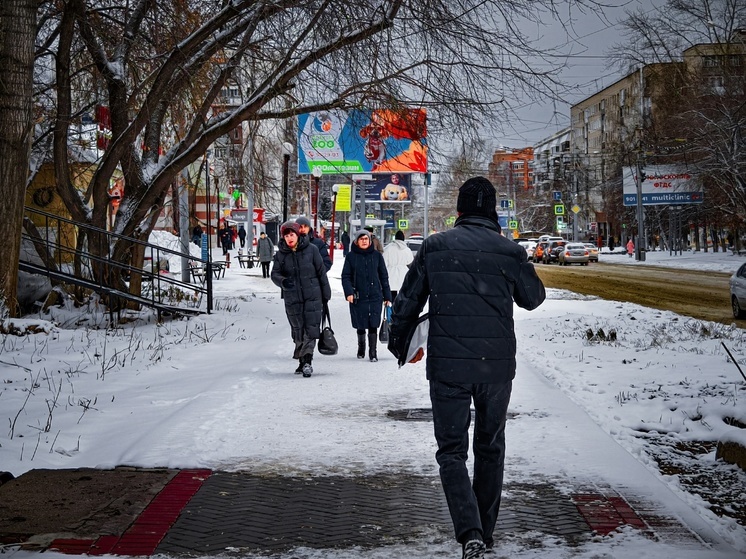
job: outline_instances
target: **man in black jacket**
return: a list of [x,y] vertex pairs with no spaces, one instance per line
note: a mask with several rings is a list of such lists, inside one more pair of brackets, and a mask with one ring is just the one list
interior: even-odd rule
[[300,235],[309,237],[310,243],[317,247],[324,263],[324,265],[327,271],[332,267],[332,262],[328,252],[328,248],[324,240],[318,237],[312,229],[310,220],[304,216],[300,216],[294,222],[300,226]]
[[[501,498],[505,451],[505,424],[516,365],[516,344],[513,319],[513,302],[531,311],[545,300],[545,289],[521,245],[502,236],[497,218],[495,188],[486,178],[476,177],[466,181],[459,190],[457,209],[459,216],[453,229],[431,236],[424,241],[413,262],[394,303],[389,348],[401,365],[406,362],[408,345],[424,305],[429,300],[426,372],[430,385],[435,435],[438,446],[436,457],[457,540],[462,544],[462,558],[479,559],[494,543],[493,532],[496,524]],[[473,399],[475,409],[474,450],[474,475],[471,483],[466,463],[469,446],[470,405]]]

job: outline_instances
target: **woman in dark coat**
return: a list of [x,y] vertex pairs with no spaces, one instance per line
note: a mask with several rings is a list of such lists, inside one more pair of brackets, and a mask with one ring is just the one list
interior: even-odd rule
[[295,344],[294,358],[300,359],[296,373],[302,373],[304,377],[310,377],[313,371],[312,364],[313,353],[316,341],[320,336],[323,306],[331,298],[331,291],[323,261],[317,248],[309,243],[308,237],[299,235],[299,226],[292,222],[284,222],[280,229],[282,237],[278,243],[271,275],[272,281],[281,288],[287,317],[291,327],[292,338]]
[[377,330],[382,318],[382,304],[390,305],[391,297],[388,275],[382,254],[373,248],[370,233],[364,230],[355,232],[353,243],[345,260],[341,277],[342,285],[346,299],[350,304],[352,326],[357,330],[358,342],[357,358],[362,360],[365,356],[365,334],[367,328],[370,361],[377,362],[377,352],[376,348]]

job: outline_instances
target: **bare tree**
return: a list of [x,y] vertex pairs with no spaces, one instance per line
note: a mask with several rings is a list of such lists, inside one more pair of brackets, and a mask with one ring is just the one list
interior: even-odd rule
[[31,97],[35,40],[37,0],[5,0],[0,7],[0,117],[0,182],[3,188],[3,214],[0,220],[0,237],[3,241],[0,245],[0,315],[17,316],[18,310],[16,300],[20,238],[25,192],[28,174],[33,122]]

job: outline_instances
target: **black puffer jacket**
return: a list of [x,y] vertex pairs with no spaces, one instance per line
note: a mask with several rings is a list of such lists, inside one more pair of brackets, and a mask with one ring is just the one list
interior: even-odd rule
[[454,229],[426,238],[418,252],[394,304],[389,347],[398,358],[405,351],[406,339],[429,298],[429,330],[427,346],[427,379],[457,383],[502,383],[514,379],[516,346],[513,318],[513,301],[523,308],[532,310],[545,300],[544,287],[522,247],[499,234],[497,223],[487,218],[465,215],[457,219]]
[[359,299],[350,305],[351,320],[353,328],[358,329],[376,328],[381,324],[382,316],[382,305],[384,300],[391,301],[391,293],[388,278],[388,273],[381,253],[375,250],[372,244],[365,250],[361,249],[357,244],[352,243],[350,253],[346,256],[341,277],[345,298],[357,291]]
[[321,256],[316,248],[310,244],[307,237],[300,235],[296,251],[291,250],[282,238],[278,243],[278,250],[275,254],[271,277],[272,281],[282,289],[286,312],[291,328],[293,341],[302,341],[304,331],[307,338],[318,339],[320,335],[320,326],[322,318],[323,302],[331,298],[331,290]]

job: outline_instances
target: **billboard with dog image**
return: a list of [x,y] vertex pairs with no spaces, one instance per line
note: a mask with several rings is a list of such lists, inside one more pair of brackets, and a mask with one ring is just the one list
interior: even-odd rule
[[[400,173],[386,173],[382,174],[375,174],[372,181],[364,181],[366,192],[365,203],[410,203],[411,185],[411,175]],[[359,201],[360,197],[359,189],[355,188],[355,199]]]
[[426,113],[425,109],[407,109],[403,111],[387,110],[330,110],[298,115],[298,174],[311,174],[317,167],[323,174],[398,173],[427,173],[427,144]]

